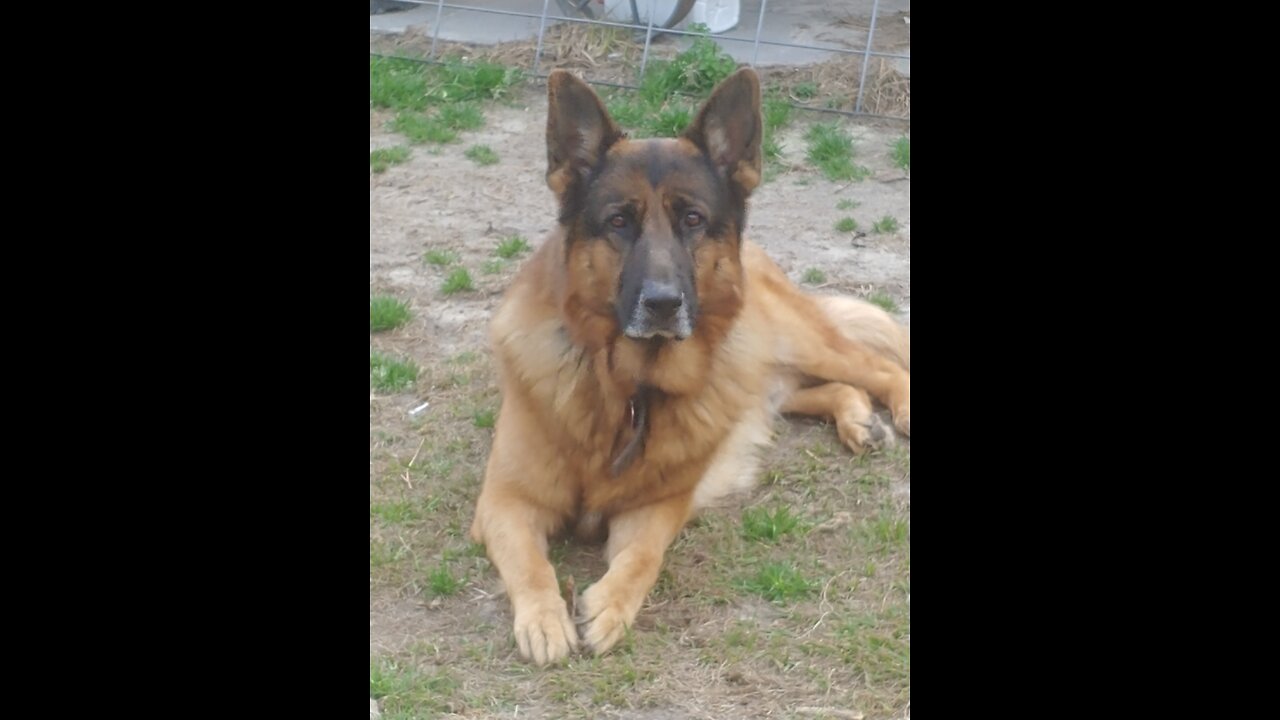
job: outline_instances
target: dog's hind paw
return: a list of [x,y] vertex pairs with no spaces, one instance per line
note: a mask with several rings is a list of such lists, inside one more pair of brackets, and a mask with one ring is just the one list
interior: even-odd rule
[[837,421],[837,431],[840,438],[856,455],[868,450],[877,450],[895,447],[896,441],[893,430],[886,425],[877,415],[873,414],[864,422]]

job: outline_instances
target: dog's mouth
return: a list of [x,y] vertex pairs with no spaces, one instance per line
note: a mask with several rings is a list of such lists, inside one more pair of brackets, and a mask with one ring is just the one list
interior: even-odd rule
[[664,329],[652,330],[627,328],[623,333],[626,337],[638,340],[645,340],[660,339],[681,341],[685,339],[691,335],[691,330],[685,329],[678,329],[674,330]]

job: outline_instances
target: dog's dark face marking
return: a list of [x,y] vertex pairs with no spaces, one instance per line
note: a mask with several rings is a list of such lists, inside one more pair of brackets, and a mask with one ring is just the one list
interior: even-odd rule
[[[696,332],[700,309],[698,265],[730,253],[736,262],[745,216],[747,197],[759,180],[761,125],[758,82],[753,72],[743,70],[726,80],[712,95],[694,123],[681,138],[627,141],[589,87],[566,73],[556,73],[549,79],[548,156],[548,183],[560,198],[560,222],[567,228],[566,261],[571,263],[575,252],[584,254],[586,266],[615,278],[606,298],[596,298],[597,312],[607,306],[618,333],[636,340],[665,339],[684,340]],[[713,253],[711,245],[726,246]]]
[[660,337],[681,340],[691,336],[698,316],[698,294],[694,278],[695,252],[702,242],[738,242],[738,233],[726,234],[732,214],[730,192],[705,155],[690,143],[671,140],[650,140],[619,145],[608,152],[608,160],[588,184],[582,212],[583,241],[603,240],[619,254],[621,269],[614,314],[625,336],[635,339]]

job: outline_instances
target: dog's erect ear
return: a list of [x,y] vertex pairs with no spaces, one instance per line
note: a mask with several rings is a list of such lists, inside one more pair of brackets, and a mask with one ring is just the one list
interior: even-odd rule
[[547,181],[552,190],[562,198],[573,182],[584,177],[587,171],[594,167],[607,149],[622,137],[622,133],[610,117],[596,94],[586,83],[564,70],[555,70],[548,76],[548,99],[547,144],[548,160]]
[[758,77],[752,69],[742,68],[720,83],[700,111],[696,119],[683,135],[707,153],[716,167],[748,193],[760,183],[762,169],[762,144],[763,122],[761,111],[761,95]]

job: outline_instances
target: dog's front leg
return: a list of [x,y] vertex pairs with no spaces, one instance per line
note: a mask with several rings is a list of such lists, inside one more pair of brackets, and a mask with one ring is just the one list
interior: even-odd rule
[[548,535],[555,530],[560,521],[553,513],[495,483],[486,486],[478,501],[476,521],[472,529],[473,539],[484,544],[488,555],[506,585],[514,616],[514,632],[521,656],[540,665],[563,660],[578,644],[577,630],[560,595],[554,569],[547,559]]
[[649,592],[656,582],[665,552],[687,520],[693,495],[686,493],[616,515],[609,520],[609,538],[605,549],[610,568],[603,577],[584,592],[580,606],[579,622],[584,624],[582,640],[595,654],[603,654],[613,647],[623,636],[632,623]]

